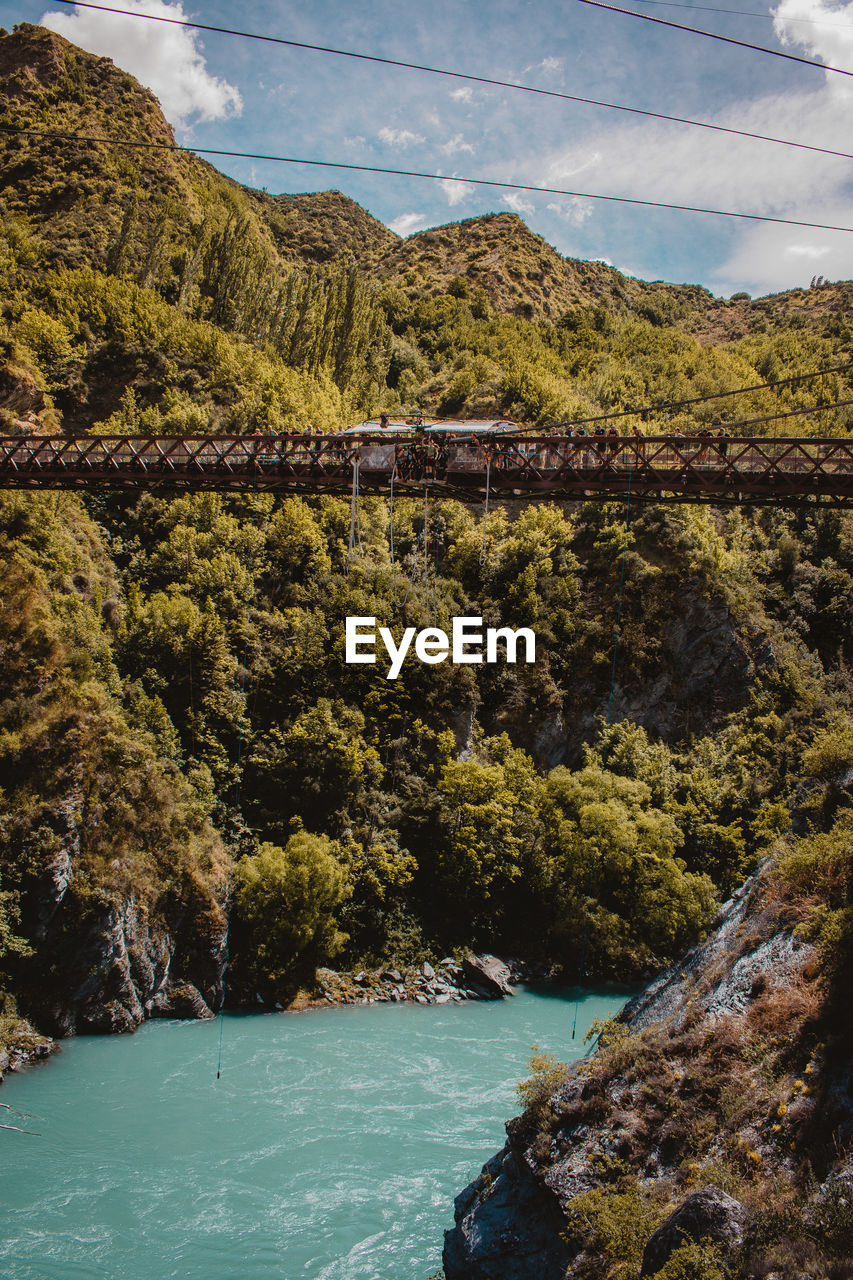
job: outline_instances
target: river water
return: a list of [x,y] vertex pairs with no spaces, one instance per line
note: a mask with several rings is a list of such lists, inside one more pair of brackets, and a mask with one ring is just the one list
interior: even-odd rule
[[[389,1005],[326,1009],[291,1015],[227,1016],[223,1022],[153,1022],[127,1038],[82,1037],[65,1043],[61,1055],[20,1077],[7,1077],[1,1101],[32,1115],[25,1121],[4,1113],[0,1118],[39,1131],[38,1137],[0,1130],[1,1276],[16,1280],[423,1280],[440,1268],[443,1231],[453,1225],[452,1200],[504,1141],[503,1121],[519,1111],[514,1085],[525,1075],[533,1043],[565,1060],[581,1055],[591,1019],[613,1015],[625,997],[587,993],[582,997],[573,1041],[574,992],[522,989],[508,1001],[430,1006]],[[222,1074],[215,1079],[222,1031]]]

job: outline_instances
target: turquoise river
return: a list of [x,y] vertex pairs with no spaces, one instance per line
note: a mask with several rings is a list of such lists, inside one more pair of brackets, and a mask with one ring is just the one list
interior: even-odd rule
[[[11,1280],[426,1280],[440,1268],[443,1231],[453,1225],[453,1199],[504,1141],[503,1122],[519,1110],[514,1086],[525,1074],[533,1043],[565,1060],[580,1055],[591,1019],[613,1015],[624,996],[584,994],[573,1040],[574,994],[522,988],[508,1001],[427,1006],[363,1006],[284,1014],[229,1016],[222,1022],[148,1023],[132,1037],[71,1039],[52,1061],[4,1083],[1,1100],[30,1118],[4,1112],[0,1119],[37,1131],[38,1137],[1,1129],[0,1194],[3,1222],[0,1275]],[[215,1078],[222,1030],[222,1074]]]

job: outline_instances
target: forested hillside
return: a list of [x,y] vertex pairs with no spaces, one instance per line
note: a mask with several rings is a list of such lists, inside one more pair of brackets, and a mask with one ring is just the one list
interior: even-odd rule
[[[472,945],[513,952],[576,973],[584,931],[589,973],[628,980],[653,971],[702,935],[719,901],[790,831],[822,830],[849,801],[852,522],[842,513],[546,505],[483,515],[454,502],[414,503],[364,502],[357,553],[348,556],[349,508],[339,500],[151,493],[138,497],[6,494],[0,501],[3,558],[0,919],[5,987],[45,1031],[124,1028],[159,1012],[216,1008],[221,999],[226,905],[231,921],[230,998],[287,1001],[325,961],[353,966],[414,959]],[[0,139],[0,413],[5,431],[153,432],[326,429],[381,408],[511,415],[529,425],[731,390],[849,362],[848,286],[826,286],[773,299],[715,299],[700,287],[637,282],[601,264],[566,261],[513,215],[497,214],[400,240],[339,193],[276,197],[243,189],[188,153],[118,147],[110,138],[171,144],[171,131],[150,94],[117,68],[36,27],[0,36],[3,135]],[[344,618],[367,615],[394,629],[465,615],[537,631],[536,666],[405,666],[398,682],[343,660]],[[661,417],[665,429],[851,399],[848,373],[838,372]],[[849,410],[837,409],[800,428],[847,432]]]

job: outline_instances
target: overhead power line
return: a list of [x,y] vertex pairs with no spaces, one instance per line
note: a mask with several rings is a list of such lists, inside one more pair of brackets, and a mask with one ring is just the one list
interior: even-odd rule
[[725,423],[726,429],[748,427],[759,425],[772,421],[787,419],[793,417],[821,413],[853,405],[853,399],[845,399],[829,404],[778,412],[751,419]]
[[[730,398],[766,390],[774,391],[780,388],[820,377],[827,374],[848,372],[853,366],[849,362],[843,365],[830,367],[787,378],[723,392],[713,393],[672,402],[662,402],[616,411],[581,419],[573,419],[572,424],[578,425],[612,420],[627,417],[640,416],[683,408],[719,399]],[[795,413],[809,413],[817,410],[811,408],[795,411]],[[756,423],[766,419],[755,419]],[[845,405],[848,401],[838,402]],[[770,415],[773,417],[785,415]]]
[[[651,4],[661,7],[672,7],[690,11],[711,12],[736,16],[748,16],[768,20],[772,19],[774,15],[767,11],[761,12],[683,3],[678,0],[636,0],[636,2]],[[806,25],[850,30],[853,26],[851,23],[838,23],[806,18],[791,18],[786,16],[785,22]]]
[[604,3],[600,0],[579,0],[579,3],[653,23],[677,30],[694,34],[768,55],[850,77],[853,71],[842,69],[814,60],[772,49],[711,32],[675,23],[665,19]]
[[360,52],[290,40],[280,37],[162,16],[76,0],[56,0],[60,3],[105,13],[225,35],[430,74],[487,86],[501,88],[662,121],[847,159],[853,159],[853,153],[818,146],[711,123],[604,101],[535,86],[530,86],[422,64],[417,64]]
[[516,183],[502,180],[423,172],[308,158],[304,158],[203,147],[186,147],[176,144],[136,141],[50,130],[38,131],[0,124],[0,132],[39,139],[70,141],[144,150],[154,150],[316,167],[345,171],[398,176],[448,183],[456,183],[499,190],[519,191],[700,214],[772,224],[849,233],[853,233],[853,227],[818,223],[739,211],[717,209],[599,193],[582,192],[559,188]]

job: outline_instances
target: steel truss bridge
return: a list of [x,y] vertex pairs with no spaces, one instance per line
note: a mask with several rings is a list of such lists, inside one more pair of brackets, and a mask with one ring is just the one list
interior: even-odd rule
[[809,499],[834,507],[853,506],[853,438],[617,437],[524,434],[443,438],[384,434],[367,435],[115,436],[0,436],[0,488],[84,490],[88,489],[253,490],[306,494],[383,494],[422,495],[425,489],[469,502],[516,499],[598,500],[622,499],[713,504],[760,503],[789,506]]

